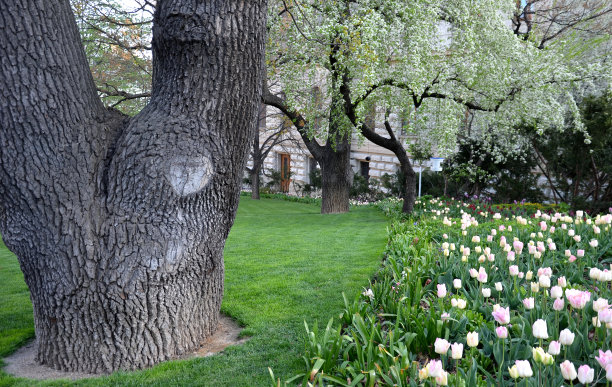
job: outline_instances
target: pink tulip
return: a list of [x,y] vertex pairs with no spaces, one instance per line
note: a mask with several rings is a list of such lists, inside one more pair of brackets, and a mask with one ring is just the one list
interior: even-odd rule
[[608,323],[612,322],[612,309],[606,308],[607,309],[603,309],[598,312],[598,316],[599,320],[603,323]]
[[526,298],[522,300],[523,303],[525,308],[529,310],[533,309],[534,307],[534,298],[532,297],[528,298]]
[[519,269],[517,265],[511,265],[509,268],[509,272],[511,276],[517,276],[519,273]]
[[485,270],[481,268],[483,270],[479,270],[477,280],[482,283],[486,283],[488,279],[488,276]]
[[551,355],[555,356],[559,354],[560,352],[561,347],[561,343],[558,341],[551,341],[549,346],[548,353]]
[[496,328],[496,333],[498,338],[503,339],[507,338],[508,336],[508,331],[506,327],[505,326],[501,326]]
[[572,255],[568,258],[568,262],[572,263],[576,261],[577,259],[577,257],[573,255]]
[[555,311],[559,311],[563,310],[564,306],[564,300],[561,298],[556,298],[553,304],[553,308]]
[[579,309],[583,309],[590,299],[591,295],[589,291],[582,291],[575,289],[567,289],[565,292],[568,301],[573,308]]
[[578,368],[578,379],[580,383],[585,384],[589,384],[593,382],[594,378],[594,369],[585,364]]
[[608,350],[605,352],[599,350],[599,357],[595,357],[601,367],[605,369],[607,365],[608,365],[612,364],[612,351]]
[[515,363],[516,366],[518,371],[519,377],[529,378],[529,377],[533,376],[533,373],[530,362],[527,360],[516,360]]
[[547,325],[545,320],[541,319],[537,319],[533,324],[532,329],[532,333],[535,338],[542,339],[548,339]]
[[495,311],[492,314],[495,320],[496,321],[500,324],[504,325],[509,323],[510,322],[510,318],[509,307],[505,307],[507,308],[499,308]]
[[577,249],[577,254],[575,254],[579,257],[583,257],[585,252],[583,249],[579,249],[578,251]]
[[566,276],[563,276],[558,278],[558,285],[562,287],[563,288],[567,286],[567,281],[565,277]]
[[440,376],[444,372],[442,364],[440,360],[430,360],[430,361],[427,365],[428,373],[430,377],[436,377]]
[[511,251],[508,251],[507,254],[507,260],[510,261],[514,261],[515,259],[515,252]]
[[552,275],[552,269],[549,267],[542,267],[538,269],[537,274],[538,277],[543,276],[551,277]]
[[448,354],[447,353],[450,347],[450,343],[447,340],[437,337],[434,344],[435,352],[442,355]]
[[514,241],[513,244],[514,249],[516,252],[516,253],[520,255],[524,246],[524,244],[520,241]]
[[451,346],[451,357],[456,360],[461,359],[463,354],[463,344],[461,343],[453,343]]
[[574,364],[568,360],[565,360],[564,362],[560,364],[560,367],[563,378],[567,380],[572,380],[576,379],[577,375],[577,373]]
[[563,291],[561,287],[559,286],[553,286],[550,290],[550,294],[552,298],[556,299],[564,297],[563,296]]

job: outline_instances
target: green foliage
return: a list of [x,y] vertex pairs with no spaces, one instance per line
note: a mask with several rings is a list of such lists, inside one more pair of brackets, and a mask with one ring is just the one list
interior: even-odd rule
[[[277,193],[281,191],[281,183],[283,179],[282,175],[280,170],[269,169],[263,173],[268,178],[268,182],[265,185],[266,190],[262,190],[263,193]],[[286,173],[286,179],[290,179],[294,172],[290,172]]]
[[322,187],[322,183],[321,172],[319,168],[316,168],[309,172],[309,180],[310,182],[304,185],[302,193],[307,196],[309,196],[319,191]]
[[370,202],[374,202],[381,199],[386,196],[380,189],[380,183],[378,179],[372,178],[367,179],[367,178],[359,174],[355,174],[353,178],[353,183],[350,190],[349,194],[351,199],[355,199],[361,201]]
[[402,197],[404,192],[405,192],[404,175],[399,168],[394,174],[390,174],[386,173],[382,175],[380,179],[381,185],[391,195],[398,197]]
[[544,167],[554,181],[555,193],[559,200],[571,203],[573,209],[585,209],[597,212],[606,212],[612,205],[612,140],[612,94],[586,98],[580,105],[585,125],[590,137],[585,137],[584,133],[574,130],[568,130],[561,136],[551,133],[540,135],[527,130],[527,135],[545,162]]
[[539,201],[543,198],[542,193],[537,184],[538,176],[532,172],[536,164],[532,154],[512,153],[507,154],[501,160],[496,156],[501,150],[492,149],[480,139],[464,139],[459,142],[459,149],[446,163],[444,171],[452,180],[462,186],[461,190],[471,195],[480,195],[484,193],[492,197],[494,201],[501,203],[524,200]]
[[[454,181],[447,178],[445,174],[428,170],[422,171],[421,182],[421,189],[422,195],[429,195],[437,197],[446,195],[447,196],[457,197],[461,193],[459,185]],[[387,192],[390,195],[397,197],[402,197],[405,189],[404,179],[404,175],[399,168],[394,174],[383,174],[380,179],[381,185]],[[416,190],[418,190],[418,184],[419,174],[417,171],[416,178]]]
[[359,174],[355,174],[353,180],[353,184],[350,190],[350,196],[353,198],[369,194],[370,192],[370,188],[369,179]]

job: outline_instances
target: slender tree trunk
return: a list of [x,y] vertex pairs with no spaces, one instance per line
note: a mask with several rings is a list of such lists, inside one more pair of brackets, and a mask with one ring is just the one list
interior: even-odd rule
[[447,195],[448,183],[448,178],[445,174],[444,176],[444,189],[443,194],[446,198]]
[[[253,162],[252,168],[249,170],[250,174],[251,186],[251,198],[256,200],[260,199],[259,183],[259,178],[261,167],[263,160],[260,148],[259,139],[259,129],[254,135],[252,143],[252,150],[251,154]],[[259,114],[261,119],[261,109]],[[259,127],[259,121],[258,123],[258,129]]]
[[223,247],[236,211],[249,142],[255,129],[265,36],[265,0],[247,2],[212,0],[195,7],[190,0],[159,0],[154,18],[153,47],[154,76],[151,102],[139,115],[129,120],[104,109],[96,93],[68,1],[0,0],[0,143],[0,231],[7,246],[17,255],[32,297],[39,361],[57,369],[98,373],[146,367],[191,351],[216,329],[223,290]]
[[403,152],[399,151],[395,153],[398,158],[400,162],[400,169],[404,177],[404,191],[402,196],[403,200],[402,213],[411,213],[413,210],[416,197],[416,174],[413,169],[412,165],[405,151],[402,146]]
[[251,198],[256,200],[260,200],[260,167],[257,167],[257,169],[254,165],[250,176],[250,178],[252,187],[252,191]]

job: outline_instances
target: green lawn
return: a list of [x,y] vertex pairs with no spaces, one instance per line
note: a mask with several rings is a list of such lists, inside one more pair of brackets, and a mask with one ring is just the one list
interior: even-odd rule
[[[312,322],[317,319],[323,326],[331,316],[337,317],[343,308],[341,293],[345,292],[351,298],[365,286],[379,265],[385,242],[386,220],[378,210],[371,208],[354,208],[349,214],[319,215],[319,208],[313,205],[266,199],[257,202],[242,196],[236,221],[228,239],[225,250],[226,278],[222,310],[236,319],[246,327],[243,333],[253,337],[245,344],[229,348],[219,355],[198,359],[168,362],[145,371],[113,374],[109,376],[75,382],[48,382],[43,385],[145,385],[263,386],[269,384],[268,366],[283,379],[304,371],[301,356],[303,352],[303,321]],[[0,246],[0,356],[5,356],[33,336],[32,311],[28,293],[16,259],[5,247]],[[33,385],[35,381],[12,378],[0,372],[0,385]]]

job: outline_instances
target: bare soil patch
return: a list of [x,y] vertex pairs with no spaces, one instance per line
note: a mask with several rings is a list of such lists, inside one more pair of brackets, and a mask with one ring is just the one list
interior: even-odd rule
[[[3,359],[6,364],[4,371],[14,376],[18,377],[42,380],[67,379],[75,380],[92,377],[101,376],[100,374],[92,374],[77,372],[70,372],[60,371],[37,363],[35,359],[36,355],[36,342],[33,341],[18,349],[15,353]],[[228,346],[241,344],[247,341],[249,337],[243,338],[239,337],[242,328],[231,318],[222,314],[219,320],[219,325],[216,332],[203,342],[198,350],[182,357],[184,359],[199,357],[205,357],[213,355],[222,351]]]

